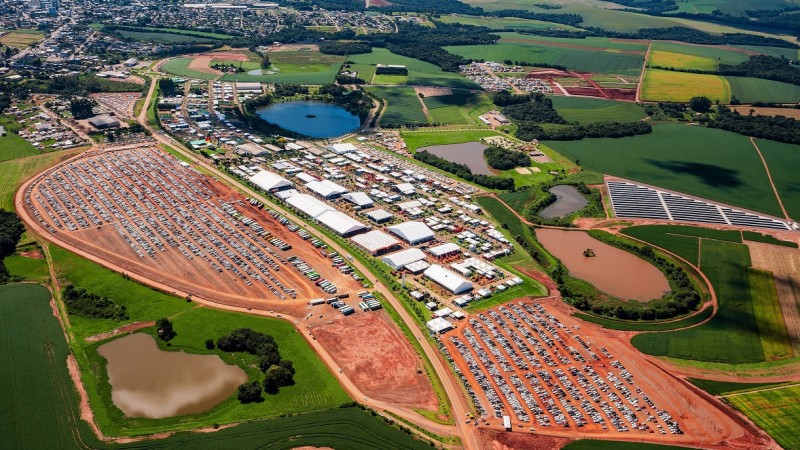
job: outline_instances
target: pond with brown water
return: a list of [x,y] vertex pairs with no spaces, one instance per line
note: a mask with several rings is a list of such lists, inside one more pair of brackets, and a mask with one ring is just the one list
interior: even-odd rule
[[431,146],[418,148],[417,151],[425,151],[451,162],[467,165],[473,174],[491,175],[495,175],[495,173],[485,160],[483,153],[487,146],[479,142],[465,142],[467,143],[452,144]]
[[237,387],[248,379],[247,374],[237,366],[226,364],[219,356],[191,354],[180,351],[162,351],[152,336],[142,333],[135,333],[100,346],[97,352],[107,360],[107,371],[112,390],[112,402],[129,417],[164,418],[207,411],[226,399],[236,391]]
[[[536,237],[549,252],[562,261],[568,270],[570,276],[586,281],[602,291],[624,300],[631,299],[642,301],[647,301],[661,297],[671,290],[667,279],[660,270],[648,262],[632,254],[594,239],[585,232],[541,228],[536,230]],[[584,256],[584,250],[591,249],[596,253],[593,257]]]

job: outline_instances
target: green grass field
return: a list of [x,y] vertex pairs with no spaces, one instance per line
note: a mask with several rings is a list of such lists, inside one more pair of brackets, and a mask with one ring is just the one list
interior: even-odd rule
[[790,216],[796,220],[800,219],[800,191],[797,184],[797,175],[800,171],[800,146],[758,139],[756,142],[770,170],[771,175],[785,208]]
[[64,159],[74,156],[82,150],[72,149],[71,150],[52,152],[10,160],[0,162],[0,208],[11,210],[15,209],[13,199],[16,191],[23,181]]
[[[274,52],[269,54],[272,65],[269,70],[276,73],[260,75],[251,75],[247,73],[231,74],[224,74],[221,79],[225,81],[253,81],[269,83],[314,84],[323,84],[332,83],[335,77],[345,60],[344,56],[323,54],[315,50],[300,50],[296,51]],[[254,68],[259,70],[260,66]]]
[[679,225],[653,225],[651,226],[635,226],[623,229],[622,234],[634,237],[670,251],[682,257],[697,266],[699,258],[699,237],[738,243],[742,242],[741,235],[738,231],[717,230]]
[[404,82],[409,85],[434,86],[468,89],[481,89],[478,85],[471,81],[466,79],[455,73],[442,71],[440,67],[420,60],[395,54],[383,48],[373,48],[372,52],[365,54],[350,55],[347,59],[358,65],[368,65],[373,66],[373,73],[375,64],[398,65],[405,65],[408,70],[408,79]]
[[451,95],[425,97],[423,100],[428,109],[432,122],[436,123],[455,124],[466,124],[470,125],[479,124],[478,116],[494,108],[490,96],[484,93],[459,90],[454,90]]
[[420,147],[436,145],[444,145],[479,141],[482,137],[497,136],[496,132],[489,130],[470,130],[466,131],[452,130],[423,130],[421,131],[402,131],[401,135],[405,141],[409,150],[414,151]]
[[670,52],[661,50],[652,50],[648,62],[648,66],[653,67],[660,67],[682,69],[689,69],[709,71],[715,71],[718,67],[718,62],[714,59],[674,52]]
[[[657,66],[690,69],[708,70],[713,71],[718,69],[719,64],[735,65],[749,60],[748,55],[744,52],[733,51],[710,46],[694,45],[683,43],[656,41],[652,43],[651,52],[651,57],[648,64]],[[663,52],[669,54],[675,54],[679,55],[676,59],[691,63],[692,58],[696,58],[700,65],[686,64],[681,65],[665,64],[670,60],[664,61],[653,57],[653,52]],[[685,57],[690,58],[681,58],[681,55]]]
[[750,391],[752,390],[779,386],[785,384],[772,382],[758,383],[734,382],[729,382],[713,380],[693,378],[686,378],[689,382],[714,396],[723,395],[734,393]]
[[20,29],[5,31],[7,30],[0,30],[0,45],[21,49],[27,48],[44,38],[44,33],[38,30]]
[[428,123],[428,121],[424,113],[419,99],[414,89],[409,87],[372,87],[367,90],[386,101],[386,108],[380,120],[381,126],[388,127],[396,127],[408,124]]
[[794,48],[771,47],[759,46],[753,46],[741,45],[735,47],[746,50],[753,51],[777,57],[785,57],[794,60],[798,58],[799,50]]
[[701,247],[700,268],[707,275],[717,294],[719,305],[719,312],[709,322],[701,326],[680,331],[657,333],[645,333],[633,337],[631,341],[638,349],[648,354],[700,361],[732,363],[751,363],[764,361],[765,357],[756,317],[755,304],[764,300],[761,294],[756,298],[749,282],[748,271],[750,260],[747,247],[741,244],[712,240],[702,240]]
[[408,80],[408,76],[404,75],[392,75],[383,74],[379,75],[375,75],[372,81],[373,84],[378,85],[406,85]]
[[0,162],[11,160],[27,156],[39,154],[43,152],[15,133],[22,128],[15,117],[7,115],[0,115],[0,124],[5,130],[5,136],[0,136]]
[[[671,124],[654,126],[651,134],[619,139],[605,138],[566,142],[546,142],[549,146],[573,160],[580,160],[581,165],[586,169],[630,179],[708,199],[779,216],[781,212],[771,188],[762,163],[747,137],[730,132],[694,126]],[[800,165],[800,152],[793,155],[781,153],[781,158]]]
[[743,103],[751,103],[759,101],[764,102],[787,103],[793,103],[800,102],[800,86],[782,82],[749,77],[726,77],[731,89],[731,95]]
[[790,449],[800,448],[800,436],[797,432],[797,425],[800,421],[800,404],[797,400],[800,396],[800,385],[782,388],[748,393],[726,397],[726,401],[746,415],[775,439],[783,448]]
[[458,23],[468,25],[486,27],[495,30],[499,29],[516,30],[534,30],[558,28],[563,30],[576,31],[580,29],[571,26],[550,22],[510,17],[486,17],[458,15],[446,15],[438,18],[437,20],[446,23]]
[[575,121],[583,124],[602,121],[635,121],[643,119],[647,116],[641,107],[634,103],[609,100],[578,97],[555,96],[551,97],[554,107],[558,113],[568,121]]
[[46,282],[50,278],[47,262],[43,259],[39,259],[15,254],[4,258],[3,263],[8,270],[11,276],[21,277],[27,280],[40,281]]
[[183,34],[178,34],[153,31],[138,31],[118,30],[114,32],[125,38],[145,42],[168,44],[184,44],[193,43],[197,44],[212,43],[216,41],[216,39],[205,37],[191,36]]
[[647,69],[645,73],[641,93],[642,100],[655,101],[687,102],[694,96],[706,96],[714,101],[718,100],[723,103],[729,103],[731,94],[731,88],[726,78],[716,75],[696,74],[653,69]]
[[[624,43],[603,38],[567,39],[548,38],[512,33],[496,33],[503,37],[496,45],[473,45],[444,47],[450,52],[468,58],[501,62],[505,60],[524,62],[532,64],[541,63],[561,65],[573,70],[589,72],[625,74],[639,74],[643,61],[643,56],[647,45]],[[629,52],[636,52],[636,54],[622,53],[623,50]]]
[[767,361],[779,360],[793,357],[794,353],[782,311],[772,272],[748,269],[748,280],[751,290],[750,295],[753,300],[753,307],[764,354]]
[[217,78],[216,75],[189,69],[189,65],[193,59],[189,57],[180,57],[171,59],[162,65],[160,70],[163,72],[178,76],[178,77],[191,78],[206,80],[212,80]]

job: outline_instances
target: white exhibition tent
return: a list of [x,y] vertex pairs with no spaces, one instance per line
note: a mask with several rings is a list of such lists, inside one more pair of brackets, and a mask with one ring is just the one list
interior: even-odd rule
[[386,229],[412,245],[413,245],[435,239],[435,233],[426,225],[422,222],[416,221],[410,221],[391,226]]
[[270,191],[293,186],[292,182],[281,176],[265,170],[261,170],[256,174],[249,178],[249,181],[265,191]]
[[422,250],[415,248],[410,248],[387,255],[382,258],[382,261],[389,266],[396,270],[401,269],[410,264],[425,259],[425,255]]
[[424,271],[425,276],[443,287],[454,294],[459,294],[471,290],[473,286],[472,282],[466,279],[460,275],[439,265],[433,265]]

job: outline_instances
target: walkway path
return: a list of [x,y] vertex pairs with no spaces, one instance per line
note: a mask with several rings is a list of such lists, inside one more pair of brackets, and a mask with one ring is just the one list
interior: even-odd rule
[[766,161],[762,154],[753,137],[749,137],[750,141],[758,154],[761,160],[765,170],[768,177],[769,182],[778,203],[784,216],[787,220],[791,221],[791,219],[787,212],[785,208],[775,185],[772,178],[769,168]]

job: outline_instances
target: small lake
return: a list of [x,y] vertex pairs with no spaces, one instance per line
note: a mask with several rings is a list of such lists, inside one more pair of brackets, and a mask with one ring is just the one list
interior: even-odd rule
[[[671,289],[665,276],[660,270],[646,261],[632,254],[594,239],[585,232],[541,228],[536,230],[536,237],[548,251],[561,260],[568,270],[570,276],[581,279],[593,285],[600,290],[624,300],[632,299],[640,301],[647,301],[661,297]],[[587,258],[582,252],[590,248],[595,252],[596,256]]]
[[112,401],[128,417],[164,418],[207,411],[232,395],[239,385],[248,380],[247,374],[240,367],[226,364],[219,356],[191,354],[180,351],[164,351],[159,349],[155,340],[150,334],[135,333],[100,346],[97,352],[107,360],[107,371],[112,390]]
[[545,208],[539,213],[540,217],[547,219],[557,217],[562,217],[581,209],[588,204],[588,200],[572,185],[558,185],[547,190],[557,196],[556,201]]
[[257,114],[266,121],[291,131],[315,138],[327,138],[336,137],[357,130],[361,125],[359,117],[351,113],[341,106],[329,103],[314,101],[293,101],[289,102],[276,103],[258,109]]
[[483,153],[487,146],[478,142],[467,142],[467,143],[443,145],[431,146],[418,148],[417,151],[421,151],[425,150],[434,155],[452,162],[463,164],[467,165],[474,174],[490,175],[496,175],[486,162]]

